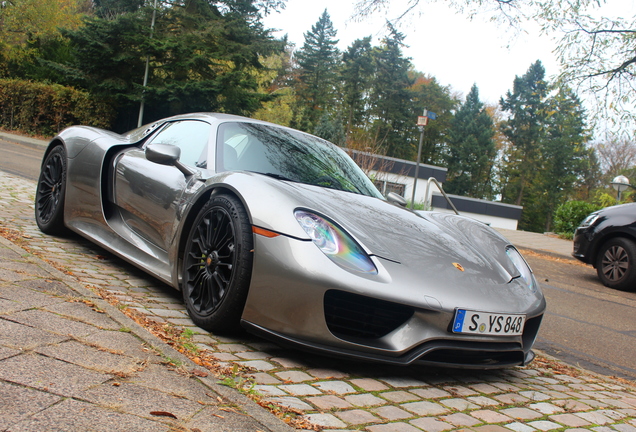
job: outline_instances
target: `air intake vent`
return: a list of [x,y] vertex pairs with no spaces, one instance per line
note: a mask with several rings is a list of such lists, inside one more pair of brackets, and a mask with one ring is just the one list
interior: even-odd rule
[[324,302],[326,323],[329,329],[334,335],[343,339],[353,338],[372,339],[377,339],[391,332],[410,319],[414,312],[412,308],[399,304],[336,290],[330,290],[325,295]]

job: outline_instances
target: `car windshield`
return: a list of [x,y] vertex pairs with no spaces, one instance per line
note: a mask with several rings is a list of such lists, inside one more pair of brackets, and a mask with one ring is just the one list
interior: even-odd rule
[[336,146],[322,139],[294,130],[261,124],[240,122],[221,124],[218,131],[216,167],[217,172],[242,170],[264,174],[275,178],[341,190],[381,198],[383,197],[365,174],[345,152]]

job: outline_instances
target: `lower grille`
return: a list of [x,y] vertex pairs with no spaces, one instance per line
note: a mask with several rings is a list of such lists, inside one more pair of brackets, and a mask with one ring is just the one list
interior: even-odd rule
[[377,339],[382,337],[399,327],[412,317],[414,312],[413,308],[399,304],[336,290],[330,290],[325,294],[324,301],[325,318],[328,328],[334,335],[343,339],[351,338],[362,339]]

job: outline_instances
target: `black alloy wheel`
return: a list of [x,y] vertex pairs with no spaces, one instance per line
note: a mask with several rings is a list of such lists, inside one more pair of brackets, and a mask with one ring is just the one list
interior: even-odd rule
[[37,224],[41,231],[48,234],[63,234],[66,230],[64,223],[64,204],[66,184],[67,168],[67,163],[66,152],[63,146],[59,145],[52,149],[45,158],[43,163],[37,185],[35,201],[35,216]]
[[247,213],[239,200],[231,195],[219,195],[211,198],[201,210],[195,220],[187,241],[183,264],[183,297],[189,314],[195,324],[208,330],[220,333],[234,332],[239,329],[239,323],[249,288],[253,258],[253,236]]
[[613,238],[604,244],[599,251],[596,265],[597,273],[603,284],[609,287],[625,290],[636,290],[636,244],[631,240],[624,238]]

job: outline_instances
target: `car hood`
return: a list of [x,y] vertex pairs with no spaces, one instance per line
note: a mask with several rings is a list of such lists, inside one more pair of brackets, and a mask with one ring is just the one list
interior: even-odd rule
[[455,279],[460,272],[474,284],[505,284],[520,274],[506,254],[507,240],[483,223],[457,215],[435,212],[417,213],[376,198],[296,183],[287,183],[288,193],[294,194],[298,205],[330,219],[351,234],[369,254],[401,264],[418,272],[426,272],[429,279],[445,279],[451,274]]

